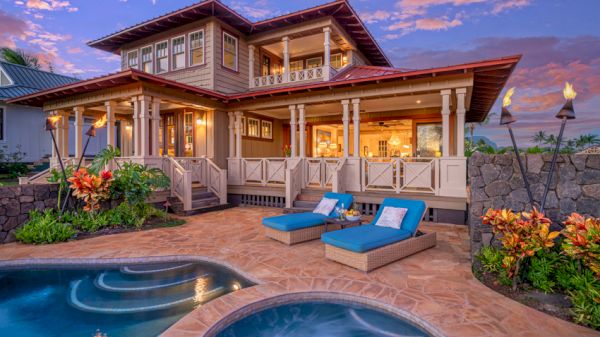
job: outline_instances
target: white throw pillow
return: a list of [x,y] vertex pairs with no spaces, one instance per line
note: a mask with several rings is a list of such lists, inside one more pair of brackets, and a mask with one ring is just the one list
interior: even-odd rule
[[385,227],[390,227],[396,229],[401,229],[401,225],[404,218],[408,210],[407,208],[401,208],[395,207],[385,206],[380,216],[375,225]]
[[313,213],[324,214],[322,215],[328,216],[332,212],[336,205],[338,201],[337,199],[333,199],[327,198],[324,197],[319,203],[315,209],[314,209]]

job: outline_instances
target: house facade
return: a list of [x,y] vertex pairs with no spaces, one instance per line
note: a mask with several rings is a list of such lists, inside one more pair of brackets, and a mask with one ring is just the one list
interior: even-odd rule
[[[0,146],[5,153],[23,152],[23,162],[35,162],[45,157],[49,157],[51,153],[50,135],[42,131],[45,124],[46,115],[41,108],[7,103],[7,101],[16,97],[41,91],[50,88],[78,81],[78,79],[9,63],[0,60]],[[101,142],[97,141],[91,148],[100,147]]]
[[[259,204],[291,207],[305,192],[330,190],[354,192],[359,202],[370,207],[390,195],[425,199],[431,209],[460,214],[466,209],[466,159],[464,155],[465,123],[481,121],[485,118],[519,60],[519,55],[431,69],[410,69],[394,68],[347,0],[341,0],[259,22],[251,22],[217,0],[207,0],[139,24],[90,42],[91,47],[120,55],[122,71],[13,99],[11,103],[39,106],[50,115],[62,115],[56,130],[60,153],[74,137],[74,157],[82,155],[85,131],[81,120],[107,116],[106,143],[121,148],[123,158],[161,167],[172,177],[173,195],[181,199],[184,208],[189,210],[204,204],[194,201],[194,187],[203,187],[217,196],[221,204],[235,199]],[[75,118],[74,126],[69,126],[68,118]]]

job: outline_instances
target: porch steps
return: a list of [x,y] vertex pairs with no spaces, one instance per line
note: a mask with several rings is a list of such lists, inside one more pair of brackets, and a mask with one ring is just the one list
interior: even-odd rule
[[186,211],[183,206],[183,202],[177,198],[173,197],[169,197],[168,199],[171,204],[171,210],[176,214],[185,216],[225,209],[231,207],[229,204],[221,205],[219,197],[212,192],[208,191],[206,187],[196,186],[192,186],[192,209]]
[[308,188],[310,189],[302,189],[301,194],[298,195],[296,199],[293,203],[293,207],[284,209],[284,213],[312,212],[322,198],[324,193],[328,190]]

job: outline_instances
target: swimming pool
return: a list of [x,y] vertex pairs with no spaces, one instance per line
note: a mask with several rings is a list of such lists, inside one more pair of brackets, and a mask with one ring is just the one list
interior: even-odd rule
[[224,294],[252,285],[249,281],[222,266],[206,262],[181,261],[139,264],[119,265],[95,267],[91,265],[34,268],[0,271],[0,327],[2,336],[34,337],[39,336],[93,336],[98,331],[110,337],[157,336],[194,308]]
[[402,337],[413,336],[418,337],[431,336],[419,327],[405,320],[382,311],[371,308],[357,303],[329,301],[309,301],[280,305],[259,311],[241,319],[228,326],[218,333],[215,337],[272,337],[276,336],[297,337]]

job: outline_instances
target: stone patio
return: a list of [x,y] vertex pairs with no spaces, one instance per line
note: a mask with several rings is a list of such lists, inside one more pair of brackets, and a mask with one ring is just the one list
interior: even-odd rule
[[35,246],[12,244],[0,245],[0,260],[12,260],[42,258],[124,258],[175,255],[194,255],[207,257],[227,264],[258,281],[258,285],[225,295],[191,312],[167,331],[163,336],[202,336],[223,318],[251,303],[284,294],[323,291],[363,297],[406,312],[409,316],[418,317],[443,335],[451,336],[600,336],[600,333],[557,319],[515,302],[487,288],[472,276],[471,270],[467,227],[427,223],[420,229],[438,232],[438,246],[376,270],[367,274],[325,259],[323,245],[317,240],[288,247],[265,237],[260,222],[262,217],[280,214],[282,209],[266,208],[235,208],[187,218],[188,223],[184,226],[108,236],[53,245]]

